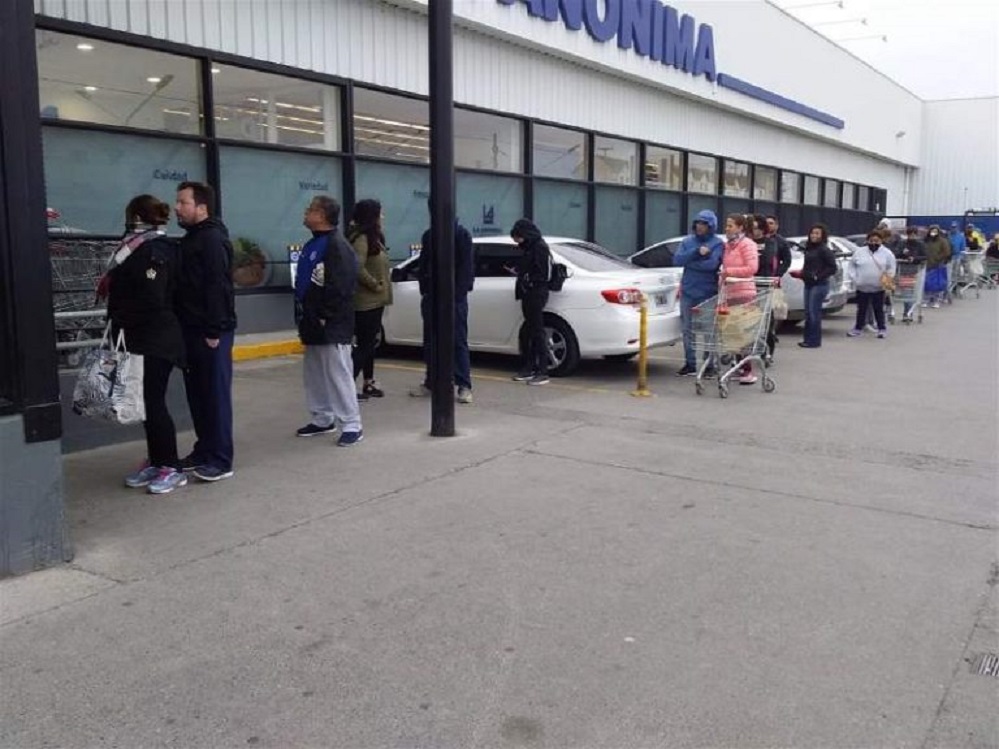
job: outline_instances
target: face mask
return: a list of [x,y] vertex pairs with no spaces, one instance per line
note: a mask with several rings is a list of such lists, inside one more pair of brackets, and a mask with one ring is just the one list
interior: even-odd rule
[[872,243],[868,243],[867,246],[871,252],[875,252],[880,249],[881,245],[880,244]]
[[928,237],[935,238],[939,236],[937,232],[930,232]]

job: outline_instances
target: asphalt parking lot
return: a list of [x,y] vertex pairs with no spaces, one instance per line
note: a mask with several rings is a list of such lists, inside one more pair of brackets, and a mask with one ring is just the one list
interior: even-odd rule
[[999,291],[930,311],[924,325],[892,329],[888,340],[847,339],[848,310],[827,321],[824,348],[802,351],[795,330],[783,331],[772,395],[736,385],[727,401],[671,374],[681,364],[679,349],[657,350],[650,364],[652,399],[633,398],[634,363],[586,362],[577,376],[534,389],[508,381],[516,362],[501,356],[474,358],[475,404],[457,408],[458,437],[430,439],[428,402],[405,395],[421,375],[418,357],[402,354],[376,364],[387,398],[363,404],[366,442],[341,450],[326,438],[294,439],[303,418],[300,363],[295,357],[241,363],[236,369],[237,475],[225,483],[189,487],[160,499],[119,488],[120,477],[142,451],[136,442],[73,454],[64,463],[76,560],[63,568],[0,582],[3,710],[0,746],[359,747],[999,747],[996,677],[976,673],[983,658],[999,651],[997,532]]

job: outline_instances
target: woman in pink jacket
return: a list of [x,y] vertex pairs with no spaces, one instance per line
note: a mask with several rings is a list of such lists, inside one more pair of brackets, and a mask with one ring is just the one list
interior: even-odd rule
[[[756,286],[752,279],[756,275],[759,265],[759,250],[755,241],[747,235],[747,218],[740,214],[731,214],[726,217],[725,228],[726,239],[720,276],[725,286],[725,297],[728,304],[743,304],[754,301],[756,294]],[[748,363],[740,370],[739,382],[743,385],[751,385],[757,383],[757,378],[752,369],[752,365]],[[730,282],[725,279],[746,278],[745,282]]]

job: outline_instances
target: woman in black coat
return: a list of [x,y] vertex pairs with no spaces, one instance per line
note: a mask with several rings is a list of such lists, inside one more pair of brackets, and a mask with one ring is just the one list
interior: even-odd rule
[[838,265],[835,255],[828,245],[829,231],[823,224],[816,224],[810,229],[804,249],[804,264],[801,270],[791,271],[791,275],[802,280],[804,284],[804,306],[806,315],[803,340],[797,344],[803,348],[817,348],[821,347],[822,331],[821,327],[823,304],[829,292],[830,280],[838,273]]
[[552,256],[539,228],[528,219],[520,219],[512,227],[511,236],[523,252],[517,263],[517,280],[515,290],[515,298],[521,301],[526,330],[526,343],[523,362],[520,371],[512,379],[532,385],[543,385],[548,383],[548,343],[544,325],[543,311],[547,303],[552,269]]
[[166,237],[164,228],[170,217],[170,207],[151,195],[140,195],[130,201],[125,211],[126,233],[107,273],[108,313],[114,341],[122,330],[127,352],[143,356],[143,392],[146,414],[144,425],[147,444],[147,461],[134,473],[125,478],[126,485],[133,488],[146,487],[152,494],[164,494],[186,484],[187,480],[178,458],[176,429],[166,404],[166,393],[170,375],[174,367],[183,368],[185,351],[180,325],[174,309],[174,298],[179,272],[180,257],[176,242]]

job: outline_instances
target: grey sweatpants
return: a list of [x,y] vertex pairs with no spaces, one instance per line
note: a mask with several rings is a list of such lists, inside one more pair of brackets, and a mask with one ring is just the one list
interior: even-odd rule
[[312,417],[311,422],[322,428],[337,424],[343,432],[360,431],[362,427],[354,377],[351,346],[347,344],[305,346],[303,376],[307,407]]

